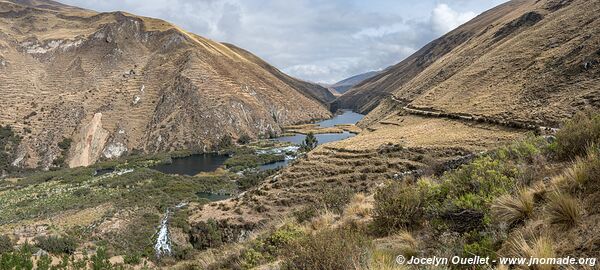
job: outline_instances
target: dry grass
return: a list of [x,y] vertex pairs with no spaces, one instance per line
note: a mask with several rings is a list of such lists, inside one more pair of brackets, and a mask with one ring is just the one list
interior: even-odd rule
[[[553,244],[549,237],[543,236],[534,236],[533,231],[527,231],[525,232],[519,232],[508,242],[511,254],[513,257],[536,258],[554,258],[556,255]],[[520,266],[524,269],[547,270],[553,269],[553,265],[533,265],[529,268],[526,266]]]
[[580,222],[583,215],[583,211],[579,200],[566,193],[564,193],[558,190],[556,190],[550,194],[546,212],[547,217],[550,224],[555,224],[563,226],[566,229],[571,228],[575,226]]
[[534,208],[534,199],[533,192],[527,189],[520,189],[516,195],[505,195],[498,198],[494,203],[491,208],[493,214],[498,220],[507,224],[513,224],[524,221],[532,215]]
[[327,210],[324,213],[312,219],[309,225],[311,230],[315,231],[319,231],[331,228],[334,224],[338,217],[338,216],[331,212]]
[[576,159],[572,166],[565,171],[563,180],[568,180],[563,184],[567,187],[572,189],[575,188],[580,188],[593,181],[600,175],[600,157],[598,151],[595,147],[589,147],[586,157],[583,158],[579,157]]
[[383,270],[392,269],[406,269],[406,267],[397,264],[395,261],[396,256],[401,255],[408,259],[419,254],[419,243],[409,231],[402,231],[391,236],[375,240],[374,243],[374,248],[372,252],[372,256],[371,269],[379,269]]
[[343,224],[352,224],[356,225],[365,223],[371,220],[371,212],[373,208],[373,198],[365,195],[361,193],[353,195],[354,196],[344,210],[341,219]]

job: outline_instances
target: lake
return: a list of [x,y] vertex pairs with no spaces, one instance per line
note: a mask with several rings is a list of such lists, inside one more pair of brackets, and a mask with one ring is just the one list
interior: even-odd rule
[[[365,116],[351,111],[343,111],[343,113],[337,115],[330,119],[322,121],[317,123],[322,127],[332,127],[336,125],[347,124],[355,124]],[[341,133],[335,133],[315,134],[319,145],[346,139],[355,136],[355,134],[348,132]],[[300,134],[295,135],[276,138],[274,139],[281,142],[287,142],[299,145],[306,139],[306,135]],[[286,159],[285,161],[281,161],[260,166],[260,170],[278,169],[286,166],[292,160]]]
[[[167,174],[175,174],[193,176],[203,172],[212,172],[223,165],[228,156],[215,154],[198,154],[185,157],[172,159],[172,163],[168,164],[163,164],[151,167],[151,168]],[[332,127],[339,124],[354,124],[362,119],[363,115],[349,111],[343,111],[343,113],[335,115],[333,118],[316,123],[323,127]],[[333,142],[349,138],[356,135],[348,132],[342,133],[337,133],[317,134],[314,136],[318,139],[318,144]],[[299,145],[304,141],[307,135],[297,134],[293,136],[280,137],[273,139],[282,142],[287,142]],[[261,170],[278,169],[287,166],[293,159],[285,158],[287,160],[263,165],[258,168]]]
[[166,164],[162,164],[151,167],[152,169],[157,170],[166,174],[175,174],[193,176],[198,174],[202,172],[211,172],[222,166],[229,156],[214,154],[197,154],[189,156],[178,158],[173,158],[172,163]]

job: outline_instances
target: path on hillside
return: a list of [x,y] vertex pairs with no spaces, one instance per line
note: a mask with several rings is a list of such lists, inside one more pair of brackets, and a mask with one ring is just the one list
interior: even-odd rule
[[443,112],[439,111],[428,110],[420,108],[412,108],[405,102],[397,99],[394,95],[390,95],[391,99],[395,102],[400,104],[403,110],[408,113],[415,115],[432,117],[443,118],[473,122],[482,123],[486,123],[505,127],[531,130],[545,134],[555,134],[559,129],[557,128],[544,126],[513,120],[506,120],[483,116],[478,116]]

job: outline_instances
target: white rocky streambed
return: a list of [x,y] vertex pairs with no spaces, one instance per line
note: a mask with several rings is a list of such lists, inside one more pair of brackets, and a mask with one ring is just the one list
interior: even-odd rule
[[158,259],[165,256],[170,256],[172,253],[172,244],[170,235],[169,226],[168,228],[170,218],[172,213],[188,205],[185,203],[181,203],[171,209],[169,208],[167,209],[165,214],[161,220],[159,229],[156,235],[156,241],[154,247],[155,253]]

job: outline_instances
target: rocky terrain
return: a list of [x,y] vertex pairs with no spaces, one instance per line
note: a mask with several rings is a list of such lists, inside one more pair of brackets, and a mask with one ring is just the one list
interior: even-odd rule
[[405,105],[452,113],[489,116],[511,120],[531,121],[554,126],[562,119],[572,116],[574,112],[587,107],[598,107],[599,38],[596,33],[600,23],[597,19],[598,3],[594,1],[537,1],[517,0],[511,1],[483,13],[474,19],[427,45],[405,60],[374,77],[356,86],[334,102],[334,107],[351,108],[361,112],[375,111],[373,119],[379,119],[388,114],[389,103],[375,109],[381,101],[393,95]]
[[[232,45],[218,43],[185,31],[167,22],[120,12],[102,13],[67,6],[51,1],[39,1],[1,0],[0,6],[0,125],[9,125],[23,138],[13,161],[15,166],[47,168],[64,164],[72,167],[89,165],[101,159],[118,157],[127,153],[151,153],[187,149],[206,151],[213,149],[221,137],[229,135],[235,138],[245,134],[255,138],[280,133],[282,126],[331,117],[326,104],[335,98],[327,89],[289,77],[255,56]],[[58,146],[62,141],[65,151]]]
[[[99,164],[115,171],[98,177],[92,167],[38,173],[0,180],[0,209],[7,213],[0,221],[0,232],[22,241],[32,238],[41,249],[45,239],[34,239],[36,235],[60,235],[79,238],[78,250],[91,249],[97,255],[102,243],[109,243],[109,253],[131,267],[140,267],[140,256],[153,266],[191,269],[424,269],[395,264],[395,256],[448,257],[563,257],[596,258],[600,255],[599,210],[600,134],[599,91],[600,45],[600,2],[580,0],[512,0],[486,12],[415,53],[410,58],[357,85],[336,100],[322,87],[293,79],[240,48],[203,39],[164,22],[122,13],[100,14],[47,2],[1,2],[0,22],[14,23],[0,34],[3,71],[24,72],[7,81],[15,90],[8,90],[0,119],[23,135],[17,164],[41,165],[66,155],[71,167],[93,163],[100,157],[117,157],[127,151],[205,150],[214,146],[223,135],[290,133],[353,132],[359,135],[299,152],[285,169],[252,175],[251,170],[220,170],[188,177],[162,174],[148,167],[166,160],[162,157],[135,158]],[[349,125],[326,127],[299,122],[328,116],[327,101],[334,108],[348,108],[368,113],[357,127]],[[229,143],[234,159],[241,164],[266,150],[262,146],[281,147],[268,140],[245,142]],[[151,248],[154,231],[172,257],[155,258],[151,249],[139,253],[129,242]],[[474,269],[564,269],[552,266],[495,264]],[[211,202],[196,193],[225,191],[230,197]],[[19,140],[4,128],[5,149],[13,149]],[[573,269],[594,269],[592,264],[573,266]],[[60,223],[74,218],[78,224]],[[37,33],[34,39],[24,39],[30,33]],[[102,84],[89,85],[90,78]],[[464,265],[447,269],[466,269]],[[65,32],[62,25],[73,26]]]

